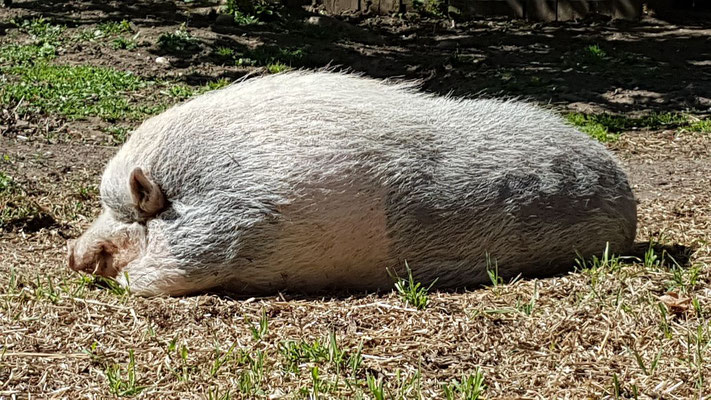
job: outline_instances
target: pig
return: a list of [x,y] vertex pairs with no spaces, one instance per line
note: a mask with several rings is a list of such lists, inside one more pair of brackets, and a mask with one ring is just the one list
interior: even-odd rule
[[303,70],[247,79],[173,107],[141,124],[106,166],[99,189],[103,212],[79,239],[68,244],[68,264],[71,269],[113,278],[137,295],[183,295],[216,290],[246,295],[274,293],[278,291],[377,290],[391,288],[396,276],[404,276],[406,263],[415,280],[445,288],[471,287],[488,281],[487,269],[497,268],[501,277],[550,275],[570,269],[577,257],[589,257],[606,249],[619,254],[632,247],[636,229],[636,203],[625,173],[608,150],[552,113],[521,101],[443,97],[420,92],[415,84],[371,79],[356,74]]

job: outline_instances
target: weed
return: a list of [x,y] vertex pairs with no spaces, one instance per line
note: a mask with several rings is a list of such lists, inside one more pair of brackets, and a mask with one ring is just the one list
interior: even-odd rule
[[52,24],[44,18],[40,17],[35,19],[25,20],[21,22],[13,21],[20,31],[31,35],[36,42],[43,43],[55,43],[59,41],[59,37],[66,28],[62,26]]
[[702,270],[702,265],[698,264],[694,264],[687,268],[684,268],[676,263],[674,263],[671,268],[672,280],[667,283],[667,291],[673,291],[678,290],[683,293],[689,293],[694,290],[698,286]]
[[52,279],[48,276],[45,277],[46,281],[46,286],[43,280],[42,281],[38,275],[36,279],[34,292],[36,299],[48,299],[51,303],[55,304],[59,303],[60,297],[60,293],[55,288]]
[[645,251],[643,263],[645,268],[649,269],[659,267],[663,261],[663,254],[661,260],[657,255],[654,249],[654,244],[650,241],[649,248]]
[[261,350],[257,350],[255,358],[250,355],[246,356],[248,365],[248,369],[242,372],[239,378],[239,391],[245,394],[252,395],[262,394],[261,384],[265,374],[264,367],[264,352]]
[[219,388],[213,388],[208,391],[206,398],[209,400],[230,400],[231,398],[231,393],[228,389],[225,393],[220,394]]
[[232,359],[233,355],[233,351],[237,344],[235,343],[224,353],[222,353],[218,346],[215,350],[216,357],[210,369],[210,376],[215,377],[217,376],[218,372],[223,365]]
[[200,41],[188,32],[184,24],[180,28],[171,33],[165,33],[159,36],[158,43],[158,47],[162,50],[168,53],[192,53],[197,52],[200,48]]
[[56,56],[56,46],[49,43],[41,43],[43,44],[23,45],[11,44],[0,46],[0,63],[7,63],[16,66],[32,64],[52,59]]
[[711,118],[707,118],[707,119],[700,120],[692,123],[686,128],[690,131],[695,132],[710,133],[711,131]]
[[362,365],[363,360],[362,351],[362,344],[361,342],[357,348],[355,353],[350,355],[347,360],[346,363],[351,373],[354,377],[360,369]]
[[369,373],[366,373],[366,379],[368,388],[371,394],[375,400],[384,400],[385,396],[384,383],[382,377],[377,379]]
[[520,312],[527,316],[531,316],[534,310],[537,298],[538,298],[538,284],[536,283],[534,287],[534,292],[531,298],[528,302],[521,304],[517,301],[516,309]]
[[33,111],[47,113],[58,113],[70,118],[76,119],[91,116],[97,116],[110,120],[122,119],[129,115],[142,114],[142,109],[129,103],[128,98],[122,93],[138,90],[146,85],[140,78],[129,72],[118,71],[111,68],[87,66],[66,66],[41,63],[36,65],[23,67],[19,66],[8,68],[8,72],[19,75],[20,82],[12,83],[0,88],[0,98],[3,103],[19,102],[23,100],[22,111]]
[[695,123],[690,121],[689,117],[676,113],[651,113],[641,117],[633,118],[605,113],[599,114],[588,114],[572,113],[565,116],[568,122],[578,127],[584,132],[597,139],[602,142],[611,142],[617,140],[621,132],[637,129],[654,129],[675,128],[691,130],[704,130],[703,124],[699,125],[701,121]]
[[582,56],[585,61],[593,63],[598,63],[603,61],[607,57],[607,53],[596,44],[585,47],[582,51]]
[[216,90],[224,87],[229,85],[230,81],[226,78],[222,78],[215,81],[208,82],[206,86],[204,86],[201,93],[204,92],[212,90]]
[[104,129],[104,131],[110,135],[114,143],[121,144],[125,143],[128,137],[129,133],[131,129],[129,127],[121,126],[111,126]]
[[660,319],[659,326],[663,334],[666,339],[671,339],[672,337],[671,329],[670,325],[668,321],[668,314],[666,306],[662,302],[658,303],[658,307],[660,315]]
[[258,0],[247,2],[242,2],[235,0],[227,0],[223,13],[234,16],[234,20],[237,25],[252,25],[282,17],[280,14],[281,6],[279,3],[266,0]]
[[226,47],[219,47],[215,50],[214,54],[220,57],[230,58],[234,56],[234,50],[230,48]]
[[172,97],[178,99],[183,100],[193,96],[194,92],[192,88],[188,86],[184,85],[175,85],[169,87],[167,94]]
[[102,276],[95,275],[90,279],[92,279],[91,286],[97,288],[101,288],[107,290],[114,295],[124,298],[131,293],[128,288],[124,287],[114,280],[109,278],[102,277]]
[[460,398],[467,400],[474,400],[479,399],[482,393],[486,388],[483,373],[480,368],[477,368],[474,374],[467,375],[463,375],[460,381],[454,380],[449,384],[443,385],[443,389],[446,400],[452,400],[456,398],[458,393]]
[[329,356],[327,348],[323,346],[319,339],[312,342],[301,341],[299,342],[288,341],[280,343],[279,348],[282,355],[286,360],[288,364],[288,369],[296,372],[298,364],[305,362],[312,362],[317,363],[327,360]]
[[122,37],[121,37],[114,39],[112,42],[112,48],[116,50],[123,49],[128,50],[132,50],[136,48],[137,46],[137,42],[133,39],[126,38]]
[[413,8],[421,13],[430,15],[436,17],[441,18],[445,16],[445,11],[446,5],[444,1],[440,0],[413,0]]
[[436,280],[429,285],[429,287],[425,287],[419,282],[415,282],[409,265],[405,261],[405,265],[407,273],[407,279],[398,277],[395,286],[396,290],[403,301],[408,304],[420,310],[425,309],[429,303],[428,292],[436,282]]
[[117,35],[124,33],[130,33],[134,31],[130,23],[126,19],[119,22],[115,21],[111,21],[99,24],[96,29],[101,32],[105,36]]
[[129,349],[129,362],[125,370],[120,365],[114,364],[109,366],[104,370],[105,375],[109,382],[109,391],[113,394],[119,397],[130,397],[138,394],[146,387],[137,385],[137,380],[135,362],[134,351]]
[[572,113],[565,116],[568,122],[578,127],[583,132],[597,140],[604,143],[616,141],[619,137],[617,134],[610,133],[608,129],[604,124],[597,122],[595,117],[577,113]]
[[618,378],[616,373],[613,373],[613,382],[612,393],[615,399],[620,399],[622,395],[622,389]]
[[[256,49],[245,52],[245,57],[237,60],[238,65],[257,65],[284,64],[284,66],[292,66],[303,58],[305,54],[304,50],[300,48],[283,48],[276,46],[265,45],[256,48]],[[242,64],[239,64],[241,59]]]
[[600,257],[593,255],[588,261],[579,255],[575,262],[580,270],[599,270],[616,271],[620,269],[622,265],[622,258],[610,252],[610,247],[609,243],[606,243],[605,249]]
[[284,72],[289,70],[292,68],[281,62],[277,62],[277,63],[267,65],[267,70],[270,74],[274,74]]
[[9,191],[12,185],[12,178],[1,171],[0,172],[0,193],[2,192]]
[[93,199],[97,197],[99,193],[99,191],[96,185],[89,185],[87,186],[83,185],[79,185],[77,189],[77,196],[82,200],[89,200]]
[[248,316],[245,316],[245,320],[247,323],[251,333],[254,339],[258,341],[262,339],[267,334],[268,330],[268,319],[266,313],[263,308],[261,314],[257,327],[252,323]]
[[[492,263],[491,255],[487,252],[485,255],[486,259],[486,270],[491,282],[493,287],[495,288],[503,284],[503,278],[499,275],[498,264],[497,260],[495,258]],[[492,267],[493,264],[493,269]]]
[[662,354],[663,349],[659,351],[656,356],[651,362],[651,363],[648,369],[643,359],[636,349],[632,348],[628,348],[628,352],[629,350],[635,358],[638,365],[645,375],[651,376],[657,368],[660,359]]

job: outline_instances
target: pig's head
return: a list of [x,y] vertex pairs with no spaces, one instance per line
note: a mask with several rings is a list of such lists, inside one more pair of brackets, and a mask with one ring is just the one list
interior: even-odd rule
[[102,213],[79,239],[68,241],[68,262],[70,269],[115,278],[124,267],[139,256],[146,244],[147,232],[146,223],[164,209],[166,202],[164,194],[157,184],[140,168],[134,168],[127,174],[118,174],[109,167],[102,178],[101,193]]

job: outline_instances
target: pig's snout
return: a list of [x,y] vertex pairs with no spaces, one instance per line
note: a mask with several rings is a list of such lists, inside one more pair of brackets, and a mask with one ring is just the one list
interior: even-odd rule
[[70,239],[67,243],[67,255],[69,268],[75,271],[85,272],[108,277],[114,277],[116,272],[112,266],[112,254],[108,249],[112,247],[108,244],[101,243],[97,243],[87,246],[79,241]]

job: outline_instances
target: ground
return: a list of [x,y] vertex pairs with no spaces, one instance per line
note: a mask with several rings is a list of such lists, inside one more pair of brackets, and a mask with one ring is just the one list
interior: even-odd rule
[[[456,22],[419,15],[326,17],[314,10],[292,11],[267,6],[226,16],[217,5],[197,2],[100,2],[76,0],[59,2],[16,1],[0,11],[0,340],[0,398],[105,398],[115,396],[164,399],[291,398],[703,398],[711,395],[711,122],[711,26],[706,22],[673,23],[648,17],[638,23],[599,19],[547,24],[498,20]],[[585,263],[562,277],[504,282],[492,277],[492,285],[465,291],[421,294],[429,302],[418,310],[413,291],[307,297],[286,294],[246,299],[213,294],[180,298],[137,298],[111,284],[68,271],[65,260],[65,240],[79,236],[99,211],[97,187],[103,166],[141,120],[187,98],[224,85],[247,74],[273,73],[294,67],[324,67],[348,68],[369,76],[420,79],[424,90],[445,95],[519,97],[552,109],[609,146],[629,172],[639,204],[639,242],[685,246],[686,253],[651,250],[637,260],[608,257]]]

